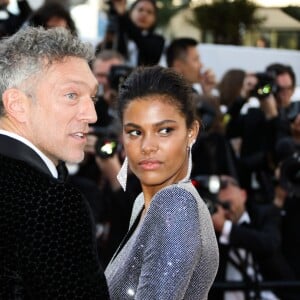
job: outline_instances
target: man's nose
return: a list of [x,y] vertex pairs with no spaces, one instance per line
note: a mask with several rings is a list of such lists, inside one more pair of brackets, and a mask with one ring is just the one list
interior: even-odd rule
[[82,118],[86,120],[88,124],[89,123],[94,123],[98,120],[97,113],[96,113],[94,101],[90,98],[89,98],[85,100],[84,105],[82,109]]

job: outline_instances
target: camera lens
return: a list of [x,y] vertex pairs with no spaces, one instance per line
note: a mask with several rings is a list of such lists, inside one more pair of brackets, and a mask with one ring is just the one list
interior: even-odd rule
[[117,150],[118,146],[118,142],[115,140],[107,138],[99,138],[95,146],[96,154],[103,159],[108,158],[114,155]]

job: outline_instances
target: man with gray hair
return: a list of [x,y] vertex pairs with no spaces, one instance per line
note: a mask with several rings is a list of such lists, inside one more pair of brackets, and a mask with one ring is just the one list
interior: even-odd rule
[[1,40],[0,49],[0,231],[0,299],[109,299],[105,277],[97,256],[94,229],[88,204],[77,189],[66,183],[58,168],[62,162],[78,163],[83,159],[86,136],[89,131],[89,124],[95,122],[97,118],[94,106],[94,97],[97,91],[97,82],[89,67],[89,63],[93,57],[93,50],[63,28],[48,29],[26,27],[9,38]]

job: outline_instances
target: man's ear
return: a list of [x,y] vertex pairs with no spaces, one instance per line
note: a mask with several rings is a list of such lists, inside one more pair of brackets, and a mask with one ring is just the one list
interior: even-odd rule
[[173,63],[173,67],[177,72],[181,73],[182,67],[182,66],[183,63],[181,59],[175,59]]
[[5,91],[2,96],[3,106],[4,104],[4,109],[7,115],[11,118],[13,118],[19,122],[23,122],[26,121],[26,111],[27,101],[26,96],[23,92],[19,90],[14,88],[10,88]]

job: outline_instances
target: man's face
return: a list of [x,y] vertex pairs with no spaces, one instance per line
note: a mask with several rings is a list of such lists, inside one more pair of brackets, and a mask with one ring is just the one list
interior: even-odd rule
[[198,51],[196,47],[189,47],[187,50],[186,55],[185,57],[177,61],[177,68],[180,73],[191,83],[199,83],[201,79],[201,70],[203,66],[202,61],[201,63],[200,57]]
[[218,194],[218,198],[220,202],[226,202],[230,204],[230,209],[226,210],[226,218],[230,220],[234,223],[237,223],[241,216],[245,210],[246,196],[246,192],[242,189],[236,185],[229,182],[226,186],[220,190]]
[[97,82],[85,60],[74,57],[70,57],[62,62],[55,63],[44,73],[37,78],[35,94],[27,98],[27,116],[24,136],[28,139],[56,164],[58,160],[63,160],[68,162],[79,163],[84,157],[84,147],[86,143],[86,136],[89,130],[89,123],[95,123],[97,118],[92,97],[96,95],[97,89]]
[[100,60],[102,59],[97,59],[94,61],[92,69],[95,76],[100,86],[102,86],[104,93],[108,91],[110,89],[108,77],[110,70],[113,65],[120,65],[124,63],[119,59],[117,58],[113,58],[111,59],[106,61]]
[[0,0],[0,9],[6,8],[8,6],[10,2],[10,0]]
[[294,88],[293,84],[292,79],[288,73],[283,73],[285,74],[278,75],[276,78],[276,83],[278,88],[278,92],[276,93],[276,97],[279,106],[284,108],[289,106],[291,102],[291,98],[294,92]]

